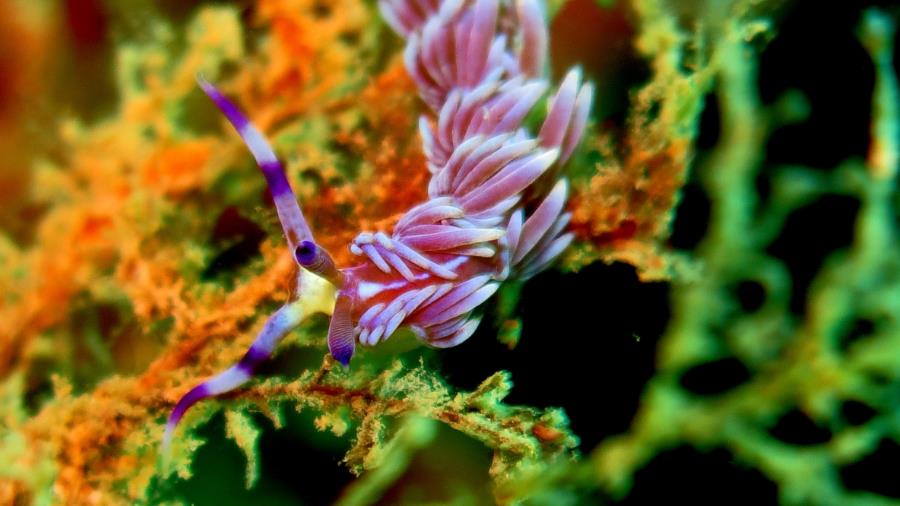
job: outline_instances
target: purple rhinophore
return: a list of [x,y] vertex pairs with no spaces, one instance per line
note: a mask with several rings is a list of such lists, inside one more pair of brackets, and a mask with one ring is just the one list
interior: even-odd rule
[[[585,130],[593,95],[592,85],[583,82],[578,68],[570,71],[548,103],[548,111],[536,136],[522,123],[550,86],[544,78],[548,38],[542,6],[535,0],[379,0],[379,6],[386,22],[407,40],[403,61],[433,115],[420,118],[419,127],[431,180],[428,187],[429,200],[407,211],[390,232],[362,232],[350,243],[350,251],[362,262],[339,270],[325,250],[313,238],[279,161],[258,130],[213,86],[200,78],[200,85],[237,130],[258,163],[268,183],[292,253],[299,266],[326,279],[338,289],[328,335],[329,352],[340,363],[348,366],[357,345],[372,346],[391,337],[401,326],[409,329],[424,343],[439,348],[456,346],[472,336],[481,319],[475,312],[507,278],[527,279],[549,266],[574,238],[565,231],[571,216],[564,211],[568,189],[559,167],[569,159]],[[273,315],[241,362],[190,391],[175,406],[166,428],[166,442],[185,411],[196,402],[238,387],[249,379],[258,364],[270,356],[278,342],[304,318],[290,302]]]
[[273,198],[285,195],[290,195],[294,199],[292,190],[283,172],[280,162],[274,162],[269,161],[259,164],[262,171],[267,181],[267,185]]
[[243,114],[217,89],[202,77],[198,75],[197,80],[202,89],[226,117],[238,133],[254,157],[266,180],[290,248],[293,252],[302,240],[312,240],[312,234],[302,213],[285,174],[282,165],[263,136]]

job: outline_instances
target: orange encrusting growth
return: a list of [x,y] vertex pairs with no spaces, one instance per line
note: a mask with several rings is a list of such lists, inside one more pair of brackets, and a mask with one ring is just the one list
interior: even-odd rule
[[629,149],[623,160],[599,167],[597,172],[585,186],[575,185],[571,199],[572,217],[571,227],[580,239],[593,245],[601,258],[607,261],[623,261],[638,267],[643,276],[653,278],[667,275],[666,242],[669,236],[671,220],[688,165],[690,151],[686,141],[678,141],[660,147],[646,138],[646,131],[631,131],[626,140]]
[[[642,34],[638,21],[643,17],[660,15],[653,2],[617,3],[605,8],[588,0],[574,0],[565,3],[552,26],[554,64],[565,66],[571,60],[581,61],[598,83],[597,115],[607,121],[597,126],[598,134],[587,136],[581,151],[598,154],[600,159],[591,178],[574,177],[569,207],[572,213],[571,228],[583,246],[570,249],[566,259],[570,265],[582,265],[598,258],[606,262],[621,261],[634,265],[644,280],[672,277],[675,258],[668,243],[674,210],[692,160],[698,117],[703,105],[696,100],[711,86],[702,50],[690,57],[679,53],[679,39],[651,36],[652,31]],[[626,90],[630,74],[638,74],[648,64],[654,78],[638,87]],[[627,110],[622,128],[612,127],[609,117],[620,110]],[[630,99],[623,101],[627,91]]]
[[215,143],[209,140],[193,140],[182,143],[163,147],[151,155],[143,167],[142,187],[148,189],[155,190],[165,194],[178,195],[194,189],[202,188],[206,183],[203,168],[207,166]]

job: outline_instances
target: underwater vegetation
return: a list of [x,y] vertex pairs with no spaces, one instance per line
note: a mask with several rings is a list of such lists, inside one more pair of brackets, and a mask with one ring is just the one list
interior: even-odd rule
[[[889,2],[707,1],[430,1],[271,0],[220,2],[6,1],[0,7],[0,147],[0,504],[646,504],[665,499],[695,503],[892,504],[900,500],[894,473],[900,463],[900,266],[897,255],[900,106],[896,57],[898,8]],[[182,418],[164,452],[166,418],[189,391],[240,361],[275,311],[301,301],[320,315],[292,321],[269,362],[253,365],[255,377],[235,390],[196,403]],[[198,74],[216,86],[203,86],[219,105],[232,101],[270,142],[290,189],[302,206],[303,233],[292,239],[283,198],[194,79]],[[437,299],[438,288],[419,286],[387,315],[363,314],[348,271],[367,281],[461,278],[469,291],[427,314],[405,304]],[[506,92],[522,106],[468,143],[464,124],[442,127],[443,109],[502,103]],[[430,14],[452,24],[480,23],[461,68],[425,67],[422,62],[441,62],[446,29],[416,30]],[[508,172],[498,165],[474,180],[471,171],[491,164],[459,164],[461,153],[489,158],[505,148],[523,161]],[[478,266],[447,272],[441,254]],[[329,278],[342,292],[333,308],[335,289],[297,264]],[[466,96],[449,91],[462,82]]]

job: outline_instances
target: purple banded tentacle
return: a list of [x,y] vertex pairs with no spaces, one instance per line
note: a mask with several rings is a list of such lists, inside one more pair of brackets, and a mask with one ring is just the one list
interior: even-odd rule
[[209,82],[198,76],[198,83],[237,131],[256,160],[266,180],[271,193],[290,248],[298,264],[310,271],[323,277],[336,286],[342,286],[342,276],[327,251],[316,243],[287,179],[282,165],[278,160],[271,147],[259,131],[222,93]]
[[163,442],[164,449],[168,450],[174,430],[187,411],[195,404],[201,401],[236,389],[250,379],[259,365],[268,360],[278,343],[294,328],[299,324],[304,316],[299,304],[295,302],[284,306],[270,316],[256,339],[238,363],[226,370],[198,385],[180,398],[167,420]]
[[295,251],[302,241],[313,241],[313,236],[304,217],[281,164],[271,147],[260,132],[234,104],[229,100],[213,85],[200,76],[197,76],[198,84],[225,116],[240,136],[255,159],[266,180],[291,251]]

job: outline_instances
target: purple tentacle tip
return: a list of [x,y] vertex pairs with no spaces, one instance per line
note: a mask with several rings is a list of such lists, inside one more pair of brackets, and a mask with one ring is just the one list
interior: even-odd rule
[[316,259],[317,247],[312,241],[304,240],[298,246],[295,251],[295,257],[299,264],[305,267],[312,265]]
[[202,383],[192,389],[180,399],[170,414],[166,424],[163,440],[163,445],[164,453],[168,453],[174,431],[180,421],[185,414],[193,405],[202,400],[211,396],[206,383]]
[[349,363],[354,353],[354,348],[353,344],[344,342],[336,346],[331,346],[331,353],[334,359],[346,367],[349,366]]
[[195,77],[198,84],[201,88],[239,132],[247,126],[248,122],[247,118],[242,114],[234,104],[230,101],[211,83],[205,79],[203,75],[199,74]]

